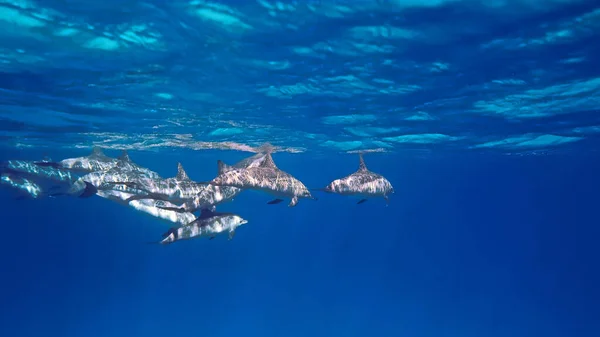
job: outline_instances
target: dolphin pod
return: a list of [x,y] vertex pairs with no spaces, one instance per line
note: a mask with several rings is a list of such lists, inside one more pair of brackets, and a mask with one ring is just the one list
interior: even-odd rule
[[[181,240],[203,237],[211,239],[221,234],[227,234],[229,241],[233,238],[237,228],[249,222],[237,214],[217,212],[216,206],[231,201],[244,190],[260,191],[275,197],[266,204],[279,204],[284,198],[289,199],[288,207],[295,207],[301,199],[318,200],[302,182],[276,165],[272,157],[273,147],[269,144],[263,144],[254,155],[230,165],[218,160],[216,177],[209,181],[191,181],[180,162],[177,167],[177,173],[174,177],[164,178],[152,170],[139,166],[130,159],[125,149],[120,156],[113,158],[104,154],[101,148],[95,146],[90,155],[76,158],[70,158],[55,162],[48,160],[36,161],[11,160],[0,164],[0,184],[11,189],[18,199],[66,196],[81,198],[88,198],[95,195],[135,209],[172,225],[170,229],[162,235],[163,239],[153,243],[168,244]],[[384,177],[369,170],[364,161],[363,154],[359,153],[359,169],[343,178],[335,179],[324,187],[313,190],[340,195],[358,197],[360,204],[371,198],[383,198],[389,204],[389,195],[394,193],[393,185]],[[193,214],[200,211],[198,216]]]

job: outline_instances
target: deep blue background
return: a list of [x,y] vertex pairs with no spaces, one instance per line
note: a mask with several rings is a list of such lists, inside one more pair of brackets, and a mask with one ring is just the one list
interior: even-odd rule
[[[251,222],[240,228],[234,239],[190,240],[167,246],[145,244],[158,239],[168,225],[130,209],[97,197],[90,199],[13,200],[5,190],[0,191],[2,215],[0,336],[9,336],[291,336],[598,336],[599,327],[598,220],[599,160],[583,156],[516,157],[467,154],[425,158],[395,155],[369,154],[366,158],[369,169],[386,175],[396,188],[389,207],[380,199],[357,205],[355,199],[320,194],[318,201],[302,200],[296,208],[265,204],[271,197],[248,191],[219,210],[235,211]],[[244,157],[244,153],[208,151],[154,154],[132,151],[131,159],[168,177],[174,175],[177,160],[183,163],[192,179],[205,180],[215,175],[217,158],[232,163]],[[311,158],[310,154],[274,154],[279,167],[297,176],[312,188],[357,169],[356,155]],[[4,153],[2,158],[38,157],[42,153]],[[60,157],[87,154],[83,152],[62,153]]]

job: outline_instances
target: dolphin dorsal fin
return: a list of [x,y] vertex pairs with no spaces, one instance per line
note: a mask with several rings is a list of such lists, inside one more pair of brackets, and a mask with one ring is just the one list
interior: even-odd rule
[[366,171],[368,170],[365,163],[362,153],[359,153],[359,171]]
[[259,166],[266,168],[270,168],[277,169],[277,167],[272,158],[271,153],[266,153],[265,158],[261,165]]
[[218,167],[218,174],[216,175],[220,175],[230,170],[230,166],[226,164],[221,160],[219,160],[217,161]]
[[123,150],[121,154],[118,158],[120,160],[127,162],[131,162],[131,160],[128,154],[127,150]]
[[92,149],[91,155],[94,156],[103,156],[104,154],[102,150],[99,146],[94,146]]
[[190,180],[181,163],[178,163],[177,174],[176,179],[181,181],[186,180]]

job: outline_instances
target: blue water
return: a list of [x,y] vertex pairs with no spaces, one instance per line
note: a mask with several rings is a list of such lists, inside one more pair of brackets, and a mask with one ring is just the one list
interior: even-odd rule
[[88,154],[98,144],[112,157],[127,149],[133,162],[172,178],[180,161],[192,179],[203,182],[216,176],[218,158],[230,164],[249,156],[247,147],[269,142],[281,148],[273,157],[279,167],[315,189],[358,168],[357,150],[379,151],[364,155],[368,168],[389,178],[396,191],[387,207],[381,198],[356,205],[356,199],[319,193],[317,201],[303,199],[296,207],[266,204],[270,196],[249,190],[217,210],[238,213],[248,221],[230,242],[224,237],[184,241],[166,246],[152,245],[169,226],[153,217],[98,197],[16,200],[8,189],[0,189],[2,215],[0,336],[404,336],[600,336],[600,274],[598,270],[600,139],[600,5],[591,1],[532,0],[478,1],[474,0],[374,1],[34,1],[0,1],[0,161],[11,159],[39,160],[47,155],[56,160]]

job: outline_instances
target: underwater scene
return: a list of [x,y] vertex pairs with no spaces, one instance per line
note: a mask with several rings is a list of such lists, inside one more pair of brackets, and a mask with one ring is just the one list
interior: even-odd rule
[[204,336],[209,337],[485,337],[600,337],[600,195],[600,2],[577,0],[172,0],[0,0],[0,205],[3,242],[1,246],[0,337]]

